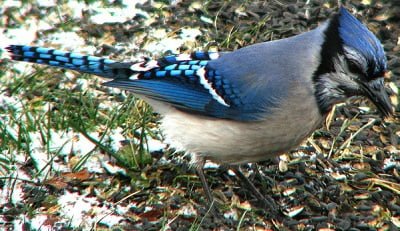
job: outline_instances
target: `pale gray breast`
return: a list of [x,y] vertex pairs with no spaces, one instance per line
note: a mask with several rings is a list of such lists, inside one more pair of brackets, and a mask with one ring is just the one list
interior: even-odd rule
[[320,114],[315,101],[306,100],[312,92],[305,90],[299,92],[294,99],[283,103],[282,108],[276,110],[263,121],[255,122],[240,122],[228,120],[215,119],[186,113],[176,110],[172,110],[163,117],[161,126],[167,142],[175,149],[198,155],[208,159],[216,160],[220,162],[234,164],[261,161],[283,153],[297,146],[314,131],[317,127],[321,125],[323,118]]

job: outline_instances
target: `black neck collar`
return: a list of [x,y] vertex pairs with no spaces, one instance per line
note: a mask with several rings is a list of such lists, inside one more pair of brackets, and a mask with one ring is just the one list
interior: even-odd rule
[[330,73],[335,72],[334,60],[340,55],[343,54],[343,42],[339,34],[339,14],[335,14],[330,20],[326,29],[324,32],[325,38],[323,43],[321,49],[320,55],[321,61],[317,69],[313,75],[313,80],[315,87],[315,95],[319,108],[320,114],[324,115],[328,114],[332,108],[333,104],[326,101],[320,93],[323,92],[325,86],[321,85],[321,79],[325,73]]

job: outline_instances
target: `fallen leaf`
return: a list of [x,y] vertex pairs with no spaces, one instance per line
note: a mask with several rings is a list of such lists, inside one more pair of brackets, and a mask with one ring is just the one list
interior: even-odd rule
[[60,190],[65,188],[69,185],[64,181],[64,179],[60,177],[54,177],[54,178],[44,181],[44,185],[45,184],[52,186],[57,189]]
[[84,169],[78,172],[64,173],[61,174],[61,175],[66,181],[67,182],[74,181],[72,180],[84,181],[90,178],[90,173],[86,170],[88,169]]

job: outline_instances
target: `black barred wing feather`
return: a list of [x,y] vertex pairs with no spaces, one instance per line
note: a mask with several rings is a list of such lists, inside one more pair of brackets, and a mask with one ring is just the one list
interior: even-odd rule
[[[209,64],[230,53],[206,52],[194,52],[190,54],[165,56],[157,60],[151,60],[140,62],[119,62],[104,58],[40,47],[12,45],[7,48],[11,55],[12,59],[16,60],[53,66],[113,79],[103,85],[124,89],[149,98],[167,103],[181,110],[213,117],[247,121],[256,120],[260,118],[255,107],[249,108],[243,100],[242,90],[235,79],[232,79],[233,74],[221,75],[219,68]],[[229,68],[231,64],[227,63],[222,69]]]
[[185,111],[192,112],[214,117],[239,120],[255,120],[251,114],[241,115],[241,108],[244,106],[239,97],[239,89],[229,83],[228,79],[222,77],[217,70],[209,68],[208,63],[213,60],[218,59],[220,55],[223,55],[227,53],[195,52],[190,55],[167,56],[157,60],[133,64],[131,68],[136,74],[128,79],[118,78],[104,84],[107,86],[121,88],[157,100],[167,102],[180,109]]

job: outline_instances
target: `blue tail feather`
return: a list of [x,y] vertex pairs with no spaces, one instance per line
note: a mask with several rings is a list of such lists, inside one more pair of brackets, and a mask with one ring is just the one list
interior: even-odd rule
[[129,68],[130,65],[126,65],[126,68],[114,68],[112,65],[118,63],[112,60],[93,56],[82,55],[77,53],[72,53],[48,48],[28,46],[16,45],[11,45],[5,48],[11,53],[11,57],[15,60],[48,65],[77,71],[96,75],[108,78],[125,78],[130,76],[133,72]]

